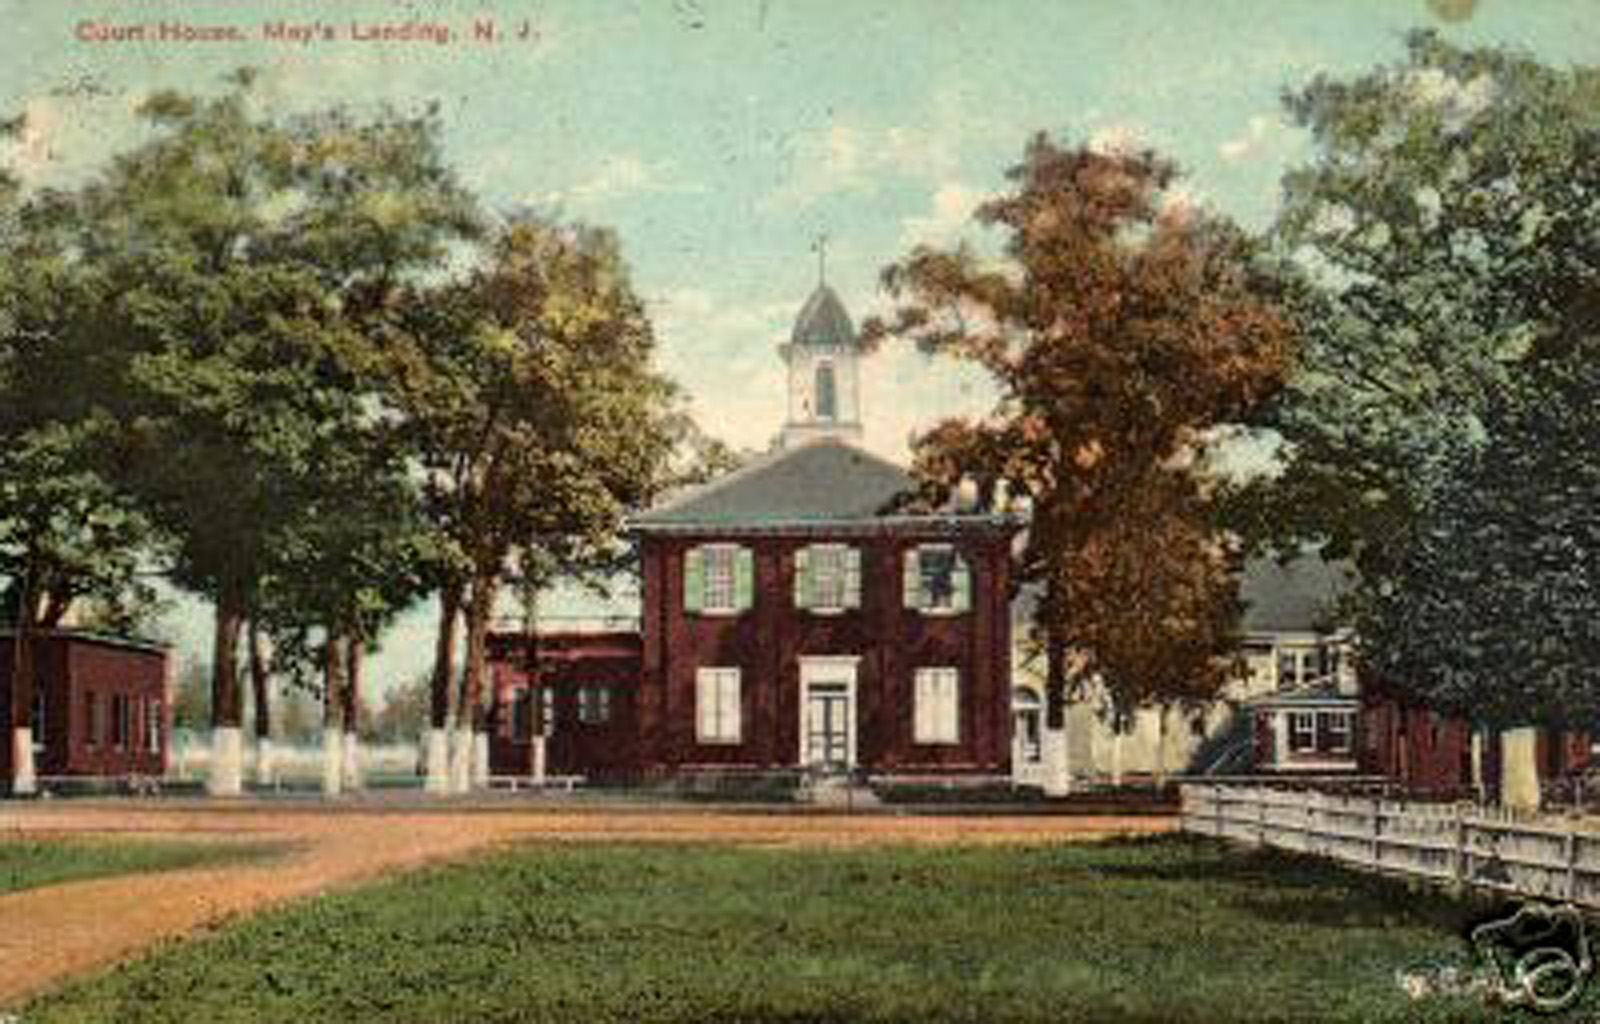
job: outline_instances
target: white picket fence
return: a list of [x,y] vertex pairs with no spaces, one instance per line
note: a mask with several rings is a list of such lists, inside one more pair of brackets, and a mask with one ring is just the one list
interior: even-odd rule
[[1184,831],[1328,857],[1357,867],[1467,887],[1485,888],[1600,908],[1600,833],[1528,820],[1472,804],[1422,804],[1377,797],[1264,786],[1190,783],[1182,786],[1182,826]]

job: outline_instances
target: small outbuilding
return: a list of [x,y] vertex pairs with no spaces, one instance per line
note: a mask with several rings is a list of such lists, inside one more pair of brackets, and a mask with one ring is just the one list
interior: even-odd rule
[[124,779],[158,777],[164,774],[171,726],[170,651],[162,644],[77,630],[53,630],[32,637],[33,694],[19,703],[13,684],[18,659],[14,632],[0,633],[0,708],[10,725],[10,742],[0,744],[0,777],[13,795],[31,793],[55,780],[70,778]]

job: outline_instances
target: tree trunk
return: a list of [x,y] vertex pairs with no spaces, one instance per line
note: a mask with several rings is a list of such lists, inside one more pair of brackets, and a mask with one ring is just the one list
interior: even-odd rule
[[242,792],[242,704],[238,673],[238,647],[246,606],[243,588],[235,585],[225,585],[219,593],[216,607],[212,675],[212,731],[213,737],[208,788],[213,796],[234,796]]
[[1167,767],[1166,760],[1168,733],[1168,720],[1169,708],[1165,703],[1157,706],[1157,734],[1153,776],[1154,785],[1158,792],[1164,790],[1167,782]]
[[[37,768],[34,755],[34,713],[36,685],[34,651],[36,603],[31,580],[34,574],[30,568],[20,574],[16,627],[13,638],[12,682],[9,691],[9,703],[6,741],[9,745],[10,791],[13,795],[28,795],[37,791]],[[38,723],[37,727],[43,730],[45,723]]]
[[1064,796],[1070,794],[1072,785],[1071,769],[1066,727],[1066,644],[1058,628],[1049,627],[1046,634],[1045,720],[1041,741],[1041,753],[1044,793],[1048,796]]
[[248,624],[246,638],[248,664],[254,712],[254,732],[256,743],[255,777],[258,787],[273,787],[276,782],[274,755],[272,740],[272,716],[269,677],[258,621],[252,616]]
[[497,582],[492,576],[479,575],[473,582],[466,606],[467,645],[458,712],[458,734],[462,734],[465,748],[461,753],[467,758],[466,783],[469,788],[486,784],[488,773],[483,691],[486,677],[486,645],[497,589]]
[[454,670],[457,624],[460,617],[462,588],[458,583],[447,583],[440,591],[440,615],[430,687],[430,727],[422,738],[426,792],[443,793],[449,791],[449,739],[452,677]]
[[1508,809],[1527,812],[1538,811],[1541,800],[1538,749],[1539,729],[1531,727],[1504,730],[1501,734],[1501,805]]
[[324,667],[323,792],[325,796],[339,796],[343,791],[343,759],[342,755],[344,695],[346,688],[343,638],[330,630],[325,640]]
[[349,791],[358,791],[364,788],[364,777],[361,762],[359,727],[361,670],[363,661],[363,642],[358,636],[352,635],[347,640],[345,663],[346,681],[343,691],[343,729],[342,768],[344,788]]

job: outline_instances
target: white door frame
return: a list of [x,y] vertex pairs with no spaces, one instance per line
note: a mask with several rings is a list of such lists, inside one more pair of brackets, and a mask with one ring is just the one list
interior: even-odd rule
[[[1012,777],[1015,784],[1039,786],[1043,784],[1045,775],[1045,761],[1044,750],[1046,743],[1043,699],[1030,688],[1018,686],[1013,688],[1010,715],[1012,738]],[[1039,756],[1037,761],[1026,761],[1020,720],[1026,714],[1034,717],[1039,739]],[[1033,696],[1032,703],[1019,699],[1023,692]]]
[[857,679],[860,656],[842,655],[838,656],[804,656],[800,658],[800,699],[798,703],[798,742],[800,767],[808,767],[811,763],[809,744],[808,715],[811,686],[815,684],[845,685],[847,714],[846,759],[848,767],[853,768],[857,766],[857,736],[858,728]]

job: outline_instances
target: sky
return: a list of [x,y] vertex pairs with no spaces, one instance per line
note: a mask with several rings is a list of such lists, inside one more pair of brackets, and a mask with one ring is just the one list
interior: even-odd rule
[[[1432,25],[1455,43],[1513,45],[1556,65],[1600,63],[1600,0],[715,0],[569,0],[0,0],[0,114],[26,113],[29,130],[4,158],[32,185],[70,184],[140,137],[132,108],[150,89],[212,90],[230,69],[257,66],[264,101],[285,112],[345,104],[440,105],[448,155],[463,180],[495,208],[523,206],[615,228],[657,331],[660,368],[685,387],[701,427],[739,448],[764,448],[784,419],[784,374],[776,350],[819,275],[813,240],[827,235],[826,278],[857,320],[886,307],[878,273],[916,243],[995,242],[969,221],[974,206],[1002,189],[1028,138],[1041,130],[1069,143],[1151,146],[1179,162],[1184,194],[1256,229],[1271,223],[1283,171],[1311,155],[1306,137],[1283,119],[1278,96],[1322,73],[1344,76],[1399,58],[1407,29]],[[890,347],[863,367],[866,446],[903,462],[910,433],[948,415],[982,413],[990,395],[977,372]],[[417,676],[430,657],[432,617],[419,608],[388,636],[369,673],[379,688]],[[208,651],[209,609],[182,599],[164,623],[185,659]],[[585,611],[560,596],[545,605]]]

